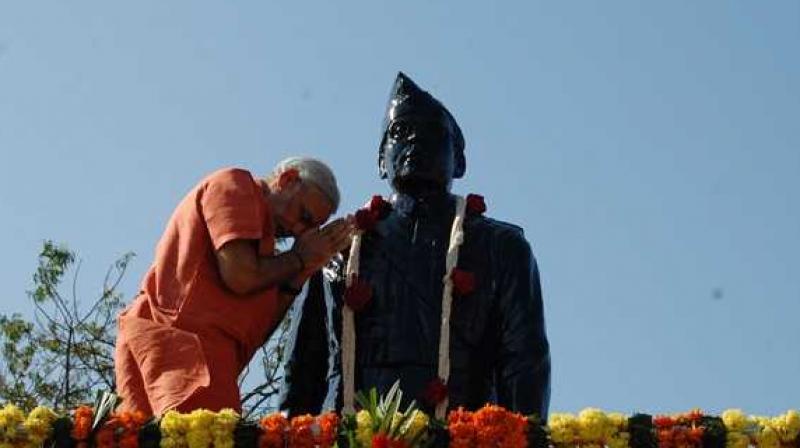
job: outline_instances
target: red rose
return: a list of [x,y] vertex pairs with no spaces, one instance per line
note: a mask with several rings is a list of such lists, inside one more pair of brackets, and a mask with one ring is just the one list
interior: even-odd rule
[[392,209],[392,205],[381,196],[380,195],[376,195],[371,198],[368,208],[373,214],[377,220],[383,220],[388,216]]
[[471,272],[455,268],[451,274],[451,279],[453,283],[453,290],[456,295],[462,297],[471,294],[476,288],[476,280],[475,275]]
[[358,210],[355,215],[356,224],[357,228],[363,231],[372,231],[377,224],[377,222],[386,218],[392,210],[392,204],[385,200],[380,195],[375,195],[365,207]]
[[390,448],[390,443],[389,439],[387,435],[383,433],[380,433],[373,436],[372,441],[372,448]]
[[365,231],[369,231],[373,229],[377,223],[377,216],[373,212],[365,208],[363,208],[358,210],[355,214],[356,227],[360,230]]
[[487,209],[483,196],[475,194],[468,194],[466,198],[466,208],[469,213],[473,215],[482,215]]
[[437,377],[431,380],[423,391],[422,398],[423,401],[431,406],[435,406],[442,402],[447,397],[448,393],[447,386],[442,379]]
[[350,286],[348,286],[344,294],[344,300],[348,307],[355,312],[358,312],[364,309],[370,302],[372,298],[372,289],[369,283],[361,279],[357,276],[354,276]]

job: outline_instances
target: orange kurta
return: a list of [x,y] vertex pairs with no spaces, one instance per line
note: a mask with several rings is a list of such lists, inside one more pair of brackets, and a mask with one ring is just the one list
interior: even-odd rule
[[123,398],[123,408],[161,415],[168,409],[183,411],[199,408],[218,410],[226,407],[241,409],[237,378],[266,337],[268,329],[273,327],[277,319],[277,292],[272,289],[246,296],[237,296],[225,288],[216,264],[215,251],[229,241],[237,239],[258,240],[260,256],[274,253],[274,234],[269,206],[256,179],[247,170],[223,169],[208,176],[182,200],[173,214],[157,247],[154,263],[144,278],[139,295],[120,315],[115,359],[118,394]]

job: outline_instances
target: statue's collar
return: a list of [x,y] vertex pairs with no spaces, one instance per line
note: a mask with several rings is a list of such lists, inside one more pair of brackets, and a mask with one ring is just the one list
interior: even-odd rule
[[423,218],[427,217],[434,218],[442,217],[443,218],[450,217],[453,212],[454,196],[446,192],[419,197],[413,197],[409,195],[401,193],[397,193],[392,198],[393,208],[402,216],[408,217]]

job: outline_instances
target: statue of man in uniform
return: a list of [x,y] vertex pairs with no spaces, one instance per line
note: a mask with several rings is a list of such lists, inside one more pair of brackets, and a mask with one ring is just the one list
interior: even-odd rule
[[[472,197],[462,223],[463,239],[459,247],[456,268],[461,278],[454,280],[449,322],[448,378],[439,376],[444,282],[448,249],[458,200],[451,192],[452,180],[463,177],[466,167],[464,135],[450,112],[433,96],[419,88],[410,78],[400,72],[395,81],[387,109],[378,159],[380,177],[388,180],[394,193],[381,219],[361,236],[358,279],[371,290],[371,300],[352,315],[355,333],[354,390],[376,389],[385,394],[398,379],[406,402],[415,399],[430,413],[445,396],[449,410],[461,406],[474,410],[491,401],[519,413],[547,416],[550,393],[550,358],[537,263],[520,227],[484,216],[484,206],[477,196]],[[297,348],[309,347],[298,340]]]

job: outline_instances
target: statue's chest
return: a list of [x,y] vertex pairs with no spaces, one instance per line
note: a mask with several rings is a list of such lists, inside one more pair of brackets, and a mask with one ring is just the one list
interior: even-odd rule
[[449,232],[430,226],[421,225],[408,227],[395,225],[390,232],[368,239],[362,248],[361,260],[362,276],[372,284],[376,304],[382,311],[388,311],[409,306],[440,309]]
[[[411,345],[437,345],[441,316],[445,268],[450,229],[423,225],[413,226],[402,226],[395,222],[390,222],[377,233],[364,239],[361,250],[360,276],[370,284],[373,293],[371,303],[359,316],[359,327],[375,340],[397,340],[401,338]],[[459,250],[459,267],[471,270],[482,279],[473,293],[466,297],[454,297],[451,319],[452,323],[454,342],[457,346],[476,346],[483,332],[486,315],[491,302],[487,264],[490,257],[473,239],[467,238]]]

